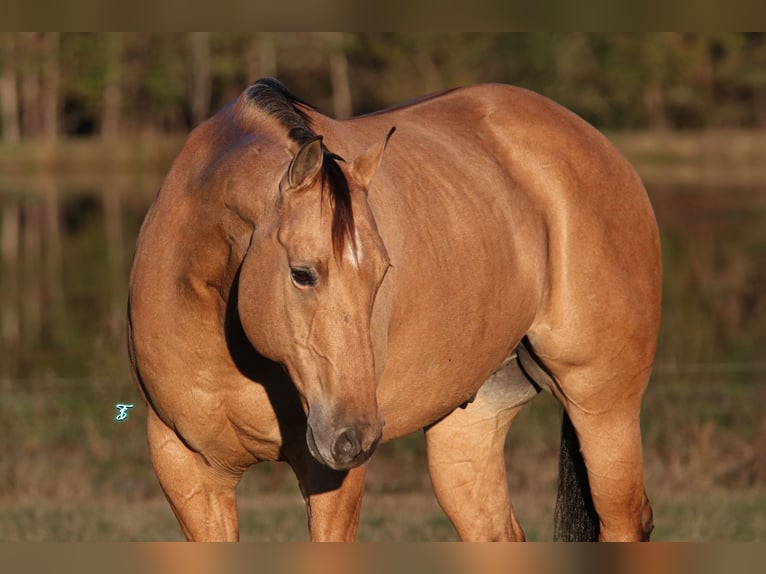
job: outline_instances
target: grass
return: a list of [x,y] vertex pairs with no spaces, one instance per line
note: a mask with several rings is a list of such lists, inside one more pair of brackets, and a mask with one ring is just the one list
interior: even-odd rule
[[700,131],[660,132],[649,131],[607,133],[608,136],[637,169],[645,180],[657,180],[669,183],[700,183],[709,186],[719,186],[723,183],[745,185],[760,184],[766,177],[766,148],[762,145],[766,134],[763,130],[736,130],[712,129]]
[[[77,400],[58,400],[72,390],[18,391],[0,407],[3,428],[0,473],[0,541],[123,541],[182,540],[182,535],[151,470],[145,445],[143,406],[135,407],[127,424],[112,422],[112,396],[95,382],[78,389],[80,408]],[[758,384],[736,386],[730,382],[706,382],[701,387],[677,382],[660,385],[656,380],[646,398],[644,421],[647,484],[655,511],[655,541],[766,541],[766,477],[762,445],[766,419],[761,410],[766,390]],[[426,471],[423,436],[420,432],[382,447],[371,462],[359,534],[362,541],[411,541],[456,540],[456,533],[435,500]],[[506,457],[515,510],[530,540],[550,540],[557,473],[559,407],[545,394],[520,413],[507,442]],[[292,473],[282,465],[261,464],[248,471],[239,487],[241,538],[247,541],[307,541],[306,513]],[[118,384],[120,400],[132,398],[129,381]]]
[[687,491],[662,489],[654,493],[653,500],[656,527],[652,539],[666,541],[706,542],[717,541],[758,542],[766,541],[766,493],[762,487],[735,490],[716,487],[708,489]]

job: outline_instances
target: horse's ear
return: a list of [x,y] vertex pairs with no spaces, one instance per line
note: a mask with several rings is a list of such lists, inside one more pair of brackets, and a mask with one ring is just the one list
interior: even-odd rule
[[283,180],[283,190],[293,190],[303,188],[311,184],[321,169],[323,164],[323,155],[322,136],[318,136],[313,139],[303,144],[291,161]]
[[392,127],[383,141],[375,144],[363,152],[353,160],[349,166],[349,172],[361,185],[366,192],[373,176],[381,163],[382,157],[388,143],[396,128]]

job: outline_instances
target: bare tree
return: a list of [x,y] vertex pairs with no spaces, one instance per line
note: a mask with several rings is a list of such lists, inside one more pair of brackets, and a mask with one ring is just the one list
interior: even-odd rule
[[42,212],[40,203],[37,201],[24,203],[23,210],[22,243],[21,248],[23,255],[19,271],[23,288],[20,294],[20,319],[22,344],[29,346],[37,344],[41,338],[42,326],[42,310],[44,306],[43,294],[42,273],[43,248],[41,239],[43,235],[42,226]]
[[46,141],[50,142],[56,139],[58,134],[59,112],[60,71],[59,58],[60,32],[45,32],[40,37],[42,55],[41,70],[41,117],[42,121],[41,134]]
[[346,53],[346,45],[344,33],[340,32],[326,33],[326,43],[328,52],[332,91],[334,113],[335,117],[340,119],[352,116],[352,106],[348,60]]
[[110,335],[118,340],[122,335],[124,312],[122,290],[126,283],[125,268],[125,244],[123,230],[123,207],[122,202],[123,190],[120,184],[116,182],[108,182],[103,185],[102,200],[102,211],[106,238],[109,290],[113,295],[110,299],[110,306],[107,323]]
[[15,35],[11,33],[3,33],[0,37],[0,64],[2,68],[0,72],[0,111],[2,118],[3,133],[1,138],[8,143],[14,143],[19,141],[20,137],[18,91],[18,85],[16,73],[16,44]]
[[2,212],[2,223],[0,235],[0,248],[2,272],[0,276],[0,288],[2,288],[2,317],[1,328],[3,343],[11,347],[18,343],[20,334],[20,325],[18,307],[18,291],[19,287],[18,268],[21,228],[21,210],[18,202],[8,202],[3,205]]
[[195,125],[201,123],[207,116],[209,112],[211,96],[211,65],[210,42],[210,32],[191,32],[188,37],[188,41],[191,69],[190,104],[192,121]]
[[116,138],[119,134],[121,118],[122,94],[121,88],[122,62],[124,38],[123,33],[107,33],[105,40],[106,44],[105,49],[105,71],[101,123],[101,137],[106,140]]
[[36,137],[40,135],[41,118],[40,99],[39,41],[37,32],[21,32],[19,38],[19,59],[21,79],[21,127],[22,135],[26,137]]
[[276,76],[278,72],[278,64],[276,44],[273,34],[269,33],[263,33],[258,36],[259,69],[259,75],[264,76]]
[[260,34],[248,36],[245,41],[245,48],[243,54],[243,64],[247,77],[247,81],[254,81],[259,78],[268,76],[275,77],[277,74],[277,53],[274,35],[270,33],[258,33]]
[[41,292],[41,301],[46,310],[42,318],[43,333],[49,340],[60,341],[65,321],[65,312],[63,278],[63,255],[62,251],[63,233],[61,222],[61,201],[57,184],[52,174],[47,174],[41,181],[42,200],[41,207],[41,220],[43,265],[42,276],[44,287]]

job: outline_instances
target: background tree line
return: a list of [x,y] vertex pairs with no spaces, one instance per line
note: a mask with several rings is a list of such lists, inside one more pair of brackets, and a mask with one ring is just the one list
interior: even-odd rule
[[251,81],[267,74],[278,77],[303,98],[338,118],[368,112],[441,88],[487,81],[512,83],[538,91],[564,104],[601,128],[660,128],[761,127],[766,125],[766,33],[506,33],[281,33],[21,33],[0,33],[0,120],[3,141],[46,140],[76,136],[118,137],[186,131],[239,94]]

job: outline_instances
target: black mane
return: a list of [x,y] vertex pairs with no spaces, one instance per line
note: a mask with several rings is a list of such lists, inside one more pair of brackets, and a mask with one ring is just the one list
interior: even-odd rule
[[[313,110],[313,107],[293,94],[278,80],[271,78],[262,78],[253,83],[244,93],[247,100],[278,121],[288,132],[288,137],[297,144],[302,145],[316,138],[318,134],[313,130],[307,110]],[[333,248],[339,259],[347,238],[354,243],[354,222],[350,191],[347,180],[338,163],[344,159],[331,152],[322,144],[323,153],[322,180],[322,191],[329,190],[333,212],[332,233]]]

